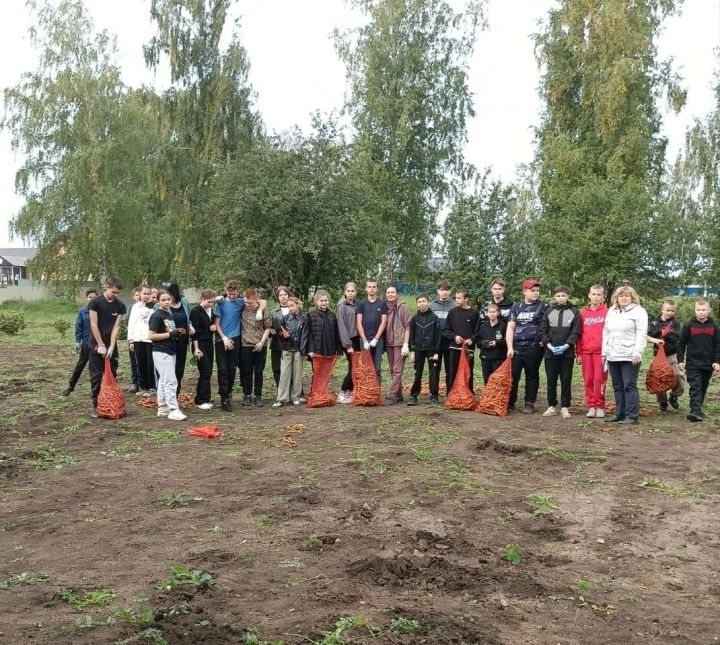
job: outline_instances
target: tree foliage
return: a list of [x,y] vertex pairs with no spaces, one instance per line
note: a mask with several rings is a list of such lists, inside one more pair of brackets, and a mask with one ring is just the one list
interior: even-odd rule
[[473,115],[472,98],[467,85],[467,70],[477,31],[482,21],[482,0],[468,0],[463,11],[456,12],[445,0],[354,0],[354,6],[363,10],[370,21],[352,32],[336,35],[337,50],[346,65],[349,84],[348,108],[357,132],[357,149],[367,163],[367,173],[386,205],[382,218],[387,274],[392,277],[401,267],[410,277],[428,257],[437,217],[444,204],[453,180],[464,173],[463,148],[466,141],[466,121]]
[[562,281],[583,289],[595,281],[612,287],[625,278],[645,288],[654,288],[663,268],[656,255],[660,217],[657,209],[666,143],[659,133],[661,122],[655,99],[665,91],[674,110],[682,106],[685,98],[669,62],[657,60],[655,43],[662,21],[681,4],[673,0],[629,0],[625,2],[606,2],[602,0],[560,0],[558,8],[551,10],[543,32],[536,36],[538,58],[543,70],[541,94],[546,106],[537,136],[536,164],[539,171],[539,195],[543,211],[536,228],[538,252],[543,274],[549,281]]
[[115,45],[106,32],[96,34],[80,0],[63,0],[56,8],[47,3],[35,8],[36,24],[30,34],[41,60],[37,71],[24,74],[17,86],[5,90],[5,114],[2,125],[12,133],[12,146],[24,155],[24,161],[16,176],[16,189],[26,202],[11,222],[12,232],[38,247],[32,269],[52,282],[73,285],[91,278],[102,279],[111,273],[138,280],[144,274],[161,274],[165,263],[162,227],[153,211],[147,164],[156,149],[151,102],[145,92],[129,90],[122,84],[118,67],[114,64]]
[[267,288],[283,283],[305,298],[312,287],[339,284],[363,275],[377,261],[374,244],[378,207],[374,191],[353,161],[353,148],[345,142],[333,120],[323,121],[316,116],[313,132],[307,136],[296,130],[285,138],[275,138],[259,144],[227,165],[218,176],[208,213],[214,222],[214,233],[210,247],[213,283],[220,284],[224,278],[232,275],[247,283]]

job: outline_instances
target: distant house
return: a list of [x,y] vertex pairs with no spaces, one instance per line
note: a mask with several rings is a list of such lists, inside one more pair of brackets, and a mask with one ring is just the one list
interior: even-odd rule
[[26,280],[31,278],[27,268],[28,263],[37,254],[37,249],[31,248],[0,248],[0,286],[17,285],[20,280]]

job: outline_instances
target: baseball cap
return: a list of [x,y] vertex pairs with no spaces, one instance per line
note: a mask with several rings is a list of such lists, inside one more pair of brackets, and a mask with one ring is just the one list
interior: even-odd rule
[[529,289],[534,288],[532,287],[540,286],[540,284],[537,280],[533,278],[530,278],[525,280],[522,284],[522,290]]

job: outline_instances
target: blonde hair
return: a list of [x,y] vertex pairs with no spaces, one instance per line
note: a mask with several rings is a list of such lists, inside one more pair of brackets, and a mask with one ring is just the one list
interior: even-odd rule
[[347,282],[344,287],[343,291],[343,295],[347,289],[351,287],[355,289],[357,292],[357,287],[356,283],[352,282]]
[[325,290],[320,289],[315,292],[313,299],[316,306],[317,306],[318,302],[321,297],[325,297],[328,298],[328,304],[330,300],[330,298],[329,293]]
[[611,300],[611,305],[617,307],[617,300],[620,295],[629,295],[631,298],[631,302],[635,304],[640,304],[640,299],[636,291],[631,287],[626,285],[622,285],[615,290],[612,295]]
[[289,302],[292,302],[297,305],[298,308],[301,312],[303,308],[303,304],[302,300],[296,297],[292,296],[291,295],[288,299]]

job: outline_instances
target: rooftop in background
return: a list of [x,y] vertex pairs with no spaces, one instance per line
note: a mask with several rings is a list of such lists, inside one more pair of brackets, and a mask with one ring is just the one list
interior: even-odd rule
[[37,249],[33,248],[0,248],[0,258],[12,266],[21,267],[26,267],[28,263],[37,253]]

